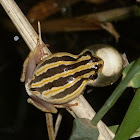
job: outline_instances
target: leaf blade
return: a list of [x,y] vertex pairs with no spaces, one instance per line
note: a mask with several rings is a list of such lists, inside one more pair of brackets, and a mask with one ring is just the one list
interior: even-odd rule
[[99,135],[99,133],[97,127],[96,127],[92,125],[90,120],[82,118],[77,118],[79,119],[75,119],[74,122],[73,128],[72,135],[71,135],[69,140],[97,140]]
[[138,89],[137,90],[137,91],[133,99],[127,112],[121,125],[114,139],[115,140],[128,140],[135,132],[139,127],[140,125],[140,88]]

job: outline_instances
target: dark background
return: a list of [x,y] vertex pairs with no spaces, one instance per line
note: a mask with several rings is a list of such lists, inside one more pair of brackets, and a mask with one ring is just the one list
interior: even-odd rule
[[[26,102],[28,96],[24,88],[24,84],[19,81],[23,62],[28,54],[29,50],[27,46],[20,35],[17,30],[13,30],[14,26],[9,18],[1,6],[0,7],[0,72],[0,140],[6,140],[27,139],[25,140],[33,139],[48,140],[45,118],[45,114],[38,110],[34,107]],[[133,61],[140,56],[140,18],[135,16],[130,17],[119,21],[113,22],[113,24],[120,35],[120,38],[118,43],[115,42],[115,38],[105,30],[91,31],[51,33],[42,33],[42,35],[44,42],[50,44],[50,51],[55,52],[66,51],[72,53],[77,54],[83,50],[88,45],[100,43],[109,44],[113,46],[117,49],[122,53],[126,52],[129,62]],[[60,12],[57,16],[64,17],[70,14],[70,10],[72,14],[89,14],[87,13],[111,9],[117,7],[123,7],[127,6],[136,5],[135,1],[131,0],[126,0],[124,3],[120,0],[116,0],[114,1],[110,1],[104,4],[99,5],[88,3],[83,1],[76,4],[72,6],[66,7],[66,11],[64,13]],[[120,124],[133,97],[134,93],[132,89],[128,88],[123,94],[119,100],[116,104],[105,116],[103,120],[108,126],[113,125]],[[112,92],[121,79],[111,86],[103,88],[92,88],[92,94],[86,93],[91,88],[87,87],[84,95],[86,98],[96,111],[98,111]],[[67,140],[71,132],[73,120],[72,116],[64,110],[64,113],[61,127],[60,128],[57,139]],[[38,2],[37,0],[33,1],[24,0],[16,0],[16,1],[24,13],[26,14],[32,6]],[[14,41],[15,36],[19,37],[18,41]],[[11,30],[7,28],[9,25],[12,26]],[[58,114],[54,114],[54,121],[57,115]]]

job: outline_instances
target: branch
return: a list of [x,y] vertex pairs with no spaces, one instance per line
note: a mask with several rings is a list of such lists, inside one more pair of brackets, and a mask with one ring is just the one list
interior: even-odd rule
[[[98,30],[102,29],[101,23],[113,21],[117,21],[118,20],[123,19],[129,16],[135,11],[136,7],[137,6],[129,6],[131,7],[118,8],[105,11],[96,13],[93,13],[85,15],[75,17],[60,19],[55,19],[44,21],[42,21],[42,28],[43,32],[64,32],[77,31]],[[36,22],[32,24],[35,28]]]

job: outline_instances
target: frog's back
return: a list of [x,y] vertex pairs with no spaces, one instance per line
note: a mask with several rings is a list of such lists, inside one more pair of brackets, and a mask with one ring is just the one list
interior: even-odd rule
[[90,78],[92,75],[92,80],[94,79],[94,75],[97,76],[98,69],[94,67],[100,59],[92,56],[92,54],[88,51],[85,52],[79,55],[74,55],[67,53],[58,53],[54,54],[49,57],[45,58],[37,67],[35,71],[34,75],[30,83],[30,89],[33,94],[35,94],[48,102],[51,102],[55,104],[59,104],[66,103],[70,101],[81,93],[84,89],[87,83],[87,82]]

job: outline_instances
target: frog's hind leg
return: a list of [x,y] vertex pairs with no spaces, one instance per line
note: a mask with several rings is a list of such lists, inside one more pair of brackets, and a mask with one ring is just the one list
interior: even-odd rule
[[58,105],[54,105],[55,107],[60,108],[65,108],[71,110],[70,108],[73,106],[78,106],[78,103],[72,103],[74,104],[67,103],[66,104]]
[[32,95],[30,97],[32,98],[28,98],[27,102],[28,100],[28,104],[29,103],[33,105],[40,110],[44,112],[55,113],[57,113],[57,110],[54,106],[54,105],[43,100],[36,96]]

